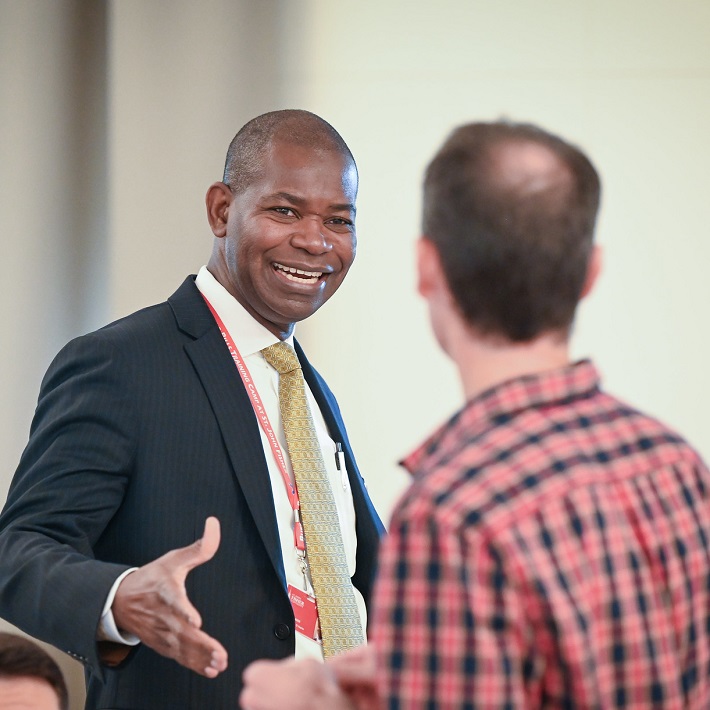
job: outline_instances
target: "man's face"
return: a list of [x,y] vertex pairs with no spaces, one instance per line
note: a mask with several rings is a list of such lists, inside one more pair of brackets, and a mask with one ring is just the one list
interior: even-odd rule
[[281,337],[290,332],[292,324],[310,316],[333,295],[344,279],[354,259],[356,243],[354,219],[357,179],[355,166],[336,151],[321,151],[276,141],[264,157],[261,173],[245,191],[233,197],[229,206],[224,247],[224,269],[220,279],[233,296],[263,325]]

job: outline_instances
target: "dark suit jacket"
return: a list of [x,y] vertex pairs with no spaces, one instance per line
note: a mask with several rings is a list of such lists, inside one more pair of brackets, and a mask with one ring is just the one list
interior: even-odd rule
[[[294,653],[294,620],[287,593],[269,477],[256,419],[232,359],[191,276],[167,302],[141,311],[70,343],[57,356],[44,378],[29,441],[12,484],[0,522],[0,615],[24,630],[59,647],[86,664],[89,708],[154,709],[162,708],[235,709],[244,667],[255,658],[282,658]],[[230,667],[216,679],[208,680],[140,645],[116,670],[102,666],[97,655],[96,631],[105,598],[118,573],[131,566],[139,566],[200,537],[208,515],[218,516],[222,525],[221,545],[214,559],[191,572],[187,580],[188,595],[203,617],[203,628],[227,647]],[[369,601],[381,524],[357,469],[335,398],[297,346],[305,377],[314,394],[333,438],[343,444],[357,517],[358,552],[355,585]]]

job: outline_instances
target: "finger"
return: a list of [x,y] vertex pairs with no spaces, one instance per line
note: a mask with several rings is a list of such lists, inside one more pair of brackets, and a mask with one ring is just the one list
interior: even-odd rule
[[202,631],[185,627],[182,632],[172,637],[172,647],[168,648],[164,654],[175,659],[180,664],[208,678],[213,678],[226,669],[228,660],[228,654],[222,645],[215,639]]
[[276,662],[268,660],[258,660],[250,664],[243,672],[243,687],[239,697],[239,706],[244,710],[258,710],[264,694],[261,687],[264,676],[271,678],[271,672]]
[[329,657],[327,662],[331,667],[346,664],[368,662],[374,664],[374,650],[372,646],[363,643],[363,644]]
[[214,678],[226,669],[228,664],[228,655],[226,649],[220,644],[213,639],[212,639],[216,645],[212,650],[208,663],[204,665],[203,674],[209,678]]
[[370,669],[375,670],[375,661],[374,652],[371,646],[364,644],[342,653],[332,656],[327,659],[327,665],[337,673],[351,669]]
[[171,609],[176,615],[184,620],[188,624],[196,629],[201,629],[203,621],[200,613],[192,604],[183,589],[180,599],[176,600],[172,605]]
[[181,664],[199,674],[211,679],[216,677],[226,669],[228,664],[227,651],[220,647],[220,649],[215,649],[211,654],[197,658],[193,661],[181,661],[177,659]]
[[221,536],[220,522],[216,517],[211,516],[206,519],[201,545],[202,553],[205,557],[205,561],[211,559],[216,553],[219,547]]
[[327,664],[341,686],[351,688],[359,686],[368,687],[374,685],[376,674],[376,666],[374,653],[371,647],[363,645],[345,653],[329,658]]
[[210,560],[215,554],[219,546],[221,537],[219,520],[215,517],[211,516],[206,519],[203,536],[190,545],[167,553],[171,564],[182,569],[182,571],[186,574],[196,567]]
[[[300,697],[304,679],[300,673],[294,674],[294,669],[299,667],[299,662],[292,658],[281,660],[259,660],[250,664],[243,673],[243,690],[239,697],[240,707],[246,710],[279,710],[284,707],[288,707],[294,710],[298,710],[303,707]],[[311,708],[313,699],[312,694],[308,693],[308,707]]]
[[279,661],[269,660],[258,660],[249,664],[243,672],[243,680],[245,685],[256,682],[261,678],[266,676],[270,677],[272,675],[273,669],[283,664]]

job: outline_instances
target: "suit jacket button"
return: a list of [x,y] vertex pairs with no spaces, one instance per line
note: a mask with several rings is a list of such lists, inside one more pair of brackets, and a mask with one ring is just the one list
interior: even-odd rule
[[291,629],[287,624],[283,623],[279,623],[274,626],[273,631],[277,639],[281,640],[285,640],[289,637],[291,633]]

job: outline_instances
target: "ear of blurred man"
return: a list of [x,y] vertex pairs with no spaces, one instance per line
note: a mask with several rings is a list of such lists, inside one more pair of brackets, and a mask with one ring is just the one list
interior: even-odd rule
[[437,246],[425,236],[419,239],[417,243],[417,288],[420,295],[426,300],[429,312],[430,324],[439,345],[447,354],[451,355],[449,340],[451,320],[457,316],[458,310],[448,285]]
[[592,247],[587,267],[587,271],[582,290],[580,294],[580,300],[584,298],[590,294],[595,286],[602,268],[603,254],[601,246],[595,244]]

